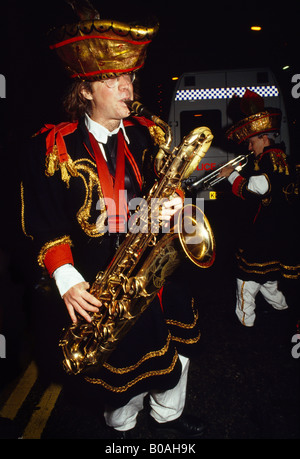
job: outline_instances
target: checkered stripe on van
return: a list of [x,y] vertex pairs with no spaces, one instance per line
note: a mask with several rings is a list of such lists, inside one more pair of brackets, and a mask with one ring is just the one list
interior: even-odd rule
[[[235,95],[242,97],[245,92],[247,88],[246,87],[231,87],[229,88],[221,88],[199,89],[189,89],[179,90],[176,92],[175,101],[192,100],[224,99],[231,98]],[[248,87],[248,89],[255,92],[263,97],[275,97],[279,95],[278,88],[273,85],[271,86],[254,86]]]

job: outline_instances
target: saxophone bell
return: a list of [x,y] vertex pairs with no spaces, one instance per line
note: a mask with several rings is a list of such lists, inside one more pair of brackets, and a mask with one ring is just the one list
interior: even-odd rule
[[192,204],[185,205],[180,212],[178,219],[179,227],[179,237],[181,248],[189,260],[198,267],[203,268],[207,268],[211,267],[215,260],[215,238],[209,222],[203,211],[198,207]]

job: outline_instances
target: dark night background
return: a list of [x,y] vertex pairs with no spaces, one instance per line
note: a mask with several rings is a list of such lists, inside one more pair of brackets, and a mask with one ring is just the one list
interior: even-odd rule
[[[291,96],[292,76],[300,73],[299,51],[300,47],[300,2],[295,0],[237,2],[225,1],[177,1],[94,0],[93,4],[99,11],[103,19],[112,19],[144,25],[156,19],[160,24],[159,33],[148,49],[148,57],[144,68],[141,72],[141,99],[149,109],[167,121],[174,85],[171,78],[185,72],[270,66],[278,79],[285,98],[291,136],[292,158],[299,163],[300,155],[299,129],[300,125],[300,98],[296,99]],[[23,293],[23,277],[26,272],[27,248],[21,235],[19,192],[20,172],[17,167],[20,155],[24,154],[24,141],[46,123],[55,124],[65,120],[60,103],[69,82],[54,53],[48,49],[46,33],[52,27],[78,21],[63,0],[40,2],[11,0],[0,6],[0,74],[4,75],[6,82],[6,97],[0,99],[0,158],[1,170],[0,193],[1,230],[0,251],[0,285],[2,293],[0,303],[0,334],[4,323],[8,342],[11,335],[7,328],[13,329],[12,340],[22,331],[22,320],[24,312],[20,303]],[[0,386],[14,375],[14,370],[2,359],[1,364],[6,365],[0,376]],[[214,351],[219,360],[220,367],[230,379],[232,368],[222,368],[227,363],[218,352],[218,343],[214,342]],[[295,428],[285,434],[287,438],[300,438]],[[239,395],[232,402],[233,409],[238,412]],[[260,25],[263,29],[259,32],[250,31],[251,25]],[[213,318],[207,317],[207,324],[215,328]],[[257,365],[264,373],[264,361],[258,361]],[[202,390],[206,390],[206,379],[201,379]],[[291,399],[299,402],[299,392]],[[250,377],[256,378],[254,369]],[[207,400],[207,412],[211,409]],[[242,439],[246,434],[238,432]],[[267,410],[263,415],[268,418]],[[288,64],[288,70],[282,70]],[[224,350],[230,354],[230,348]],[[282,379],[283,392],[285,387]]]
[[[143,2],[138,0],[105,2],[94,0],[94,4],[103,18],[139,23],[144,26],[156,19],[160,24],[159,33],[148,49],[148,56],[145,67],[141,72],[142,90],[142,98],[152,111],[166,117],[168,112],[173,86],[171,76],[179,76],[182,72],[245,67],[270,66],[282,84],[283,90],[290,100],[291,76],[300,72],[298,61],[299,49],[299,20],[300,6],[298,1],[289,1],[272,3],[268,1],[236,2],[205,2],[191,1],[187,2],[161,1]],[[63,118],[63,114],[57,110],[63,93],[68,81],[54,53],[48,49],[46,33],[52,27],[78,21],[70,7],[64,0],[54,0],[47,2],[28,1],[24,2],[12,0],[1,7],[1,31],[2,35],[0,69],[7,82],[7,98],[1,101],[3,109],[13,117],[18,111],[18,119],[23,121],[21,127],[26,133],[39,128],[42,122],[54,122]],[[249,29],[253,25],[261,25],[262,31],[254,32]],[[281,69],[284,65],[291,66],[286,72]]]

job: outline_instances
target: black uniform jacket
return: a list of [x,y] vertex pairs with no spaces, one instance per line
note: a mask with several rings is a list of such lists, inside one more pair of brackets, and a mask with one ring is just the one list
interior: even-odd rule
[[[62,358],[58,343],[62,328],[71,322],[52,278],[52,272],[63,263],[72,263],[88,282],[92,283],[99,270],[104,270],[113,257],[118,236],[107,231],[101,233],[101,212],[98,201],[103,195],[93,151],[89,139],[88,133],[83,120],[78,123],[63,123],[57,126],[47,126],[31,140],[27,154],[24,158],[22,192],[23,230],[32,240],[33,252],[38,261],[44,281],[49,280],[51,287],[41,288],[42,283],[36,279],[31,300],[33,311],[37,356],[41,371],[47,373],[59,372]],[[177,275],[176,282],[168,281],[163,288],[162,295],[154,300],[101,369],[95,374],[83,377],[89,388],[97,391],[105,402],[116,406],[125,404],[132,396],[145,391],[170,389],[177,383],[182,369],[177,352],[188,355],[191,347],[199,341],[198,314],[190,295]],[[138,120],[133,117],[124,123],[130,142],[126,151],[125,164],[125,185],[129,197],[142,196],[146,185],[145,177],[151,178],[153,172],[146,164],[151,164],[155,153],[154,142],[156,126],[142,118]],[[82,376],[74,376],[77,382]]]

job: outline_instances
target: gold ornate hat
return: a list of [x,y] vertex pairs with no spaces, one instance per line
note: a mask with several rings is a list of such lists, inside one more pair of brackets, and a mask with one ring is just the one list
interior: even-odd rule
[[52,40],[50,48],[56,51],[63,64],[71,78],[92,81],[115,77],[124,73],[131,73],[136,71],[143,67],[146,56],[146,50],[158,30],[158,23],[152,27],[134,26],[116,21],[93,18],[94,19],[83,20],[76,24],[68,25],[53,31],[50,36]]
[[226,133],[228,139],[235,141],[239,144],[253,136],[269,132],[277,132],[280,130],[281,118],[281,112],[277,109],[264,109],[264,102],[263,98],[254,92],[247,89],[241,100],[241,109],[247,116],[232,126]]

